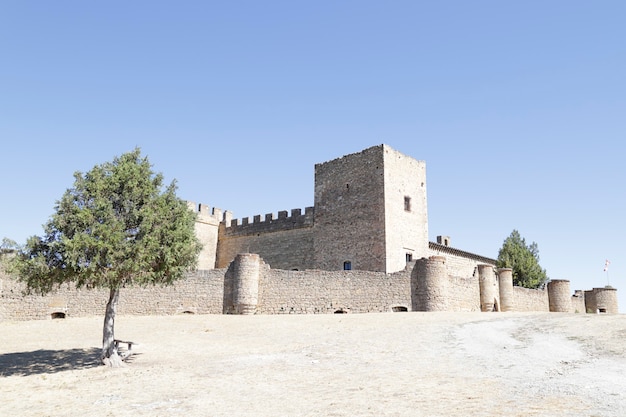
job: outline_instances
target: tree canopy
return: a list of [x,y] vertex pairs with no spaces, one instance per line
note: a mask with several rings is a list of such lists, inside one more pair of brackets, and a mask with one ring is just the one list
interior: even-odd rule
[[131,285],[169,284],[184,276],[185,272],[195,267],[200,246],[194,232],[195,213],[187,208],[186,203],[177,197],[175,180],[163,190],[163,176],[153,172],[149,162],[138,148],[109,162],[96,166],[86,173],[75,172],[73,188],[67,189],[55,207],[55,212],[46,224],[44,237],[31,236],[14,258],[13,269],[29,290],[44,294],[61,284],[71,282],[78,287],[111,289],[105,317],[103,344],[103,360],[117,354],[113,344],[113,322],[120,288]]
[[499,251],[497,262],[497,267],[502,268],[513,268],[513,285],[529,288],[538,288],[545,284],[548,279],[546,272],[539,264],[539,253],[537,244],[533,241],[529,246],[517,230],[513,230],[510,236],[504,240],[503,245]]

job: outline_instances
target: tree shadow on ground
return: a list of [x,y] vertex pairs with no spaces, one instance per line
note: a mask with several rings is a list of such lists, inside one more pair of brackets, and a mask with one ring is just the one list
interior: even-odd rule
[[78,370],[92,368],[101,366],[100,357],[101,349],[97,348],[90,348],[86,349],[48,350],[39,350],[28,352],[23,352],[0,354],[0,376],[26,376],[38,374],[47,374],[61,372],[71,370]]

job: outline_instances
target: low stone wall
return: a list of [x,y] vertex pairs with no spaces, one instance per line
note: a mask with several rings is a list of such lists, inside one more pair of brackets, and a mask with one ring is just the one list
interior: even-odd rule
[[584,295],[581,294],[579,295],[576,294],[571,297],[572,308],[570,312],[575,313],[585,313],[586,311]]
[[544,290],[530,289],[519,287],[513,287],[513,294],[514,304],[513,311],[518,311],[522,312],[531,311],[542,311],[549,312],[549,305],[548,292]]
[[290,270],[295,268],[304,269],[312,267],[314,250],[312,228],[303,226],[297,228],[256,235],[235,234],[231,235],[224,234],[220,239],[217,255],[217,268],[226,268],[239,253],[246,252],[257,253],[273,268]]
[[[242,314],[308,314],[385,312],[396,311],[481,311],[481,289],[479,276],[448,276],[445,257],[435,257],[409,262],[404,270],[391,274],[363,271],[332,271],[314,270],[296,271],[273,269],[255,254],[251,259],[258,263],[258,268],[235,268],[235,262],[227,269],[197,271],[167,287],[130,287],[121,289],[118,310],[119,315],[166,315],[186,313],[205,314],[237,313]],[[23,295],[24,285],[0,274],[0,320],[23,320],[104,315],[109,290],[76,289],[73,285],[64,285],[47,296]],[[559,311],[617,313],[616,290],[602,288],[584,292],[579,291],[571,298],[571,309],[566,309],[567,300],[558,301],[564,306]],[[511,311],[550,311],[549,291],[512,287],[513,305]],[[495,287],[488,291],[494,298],[494,309],[499,310],[500,299],[497,280],[491,268],[482,268],[490,274],[485,282]],[[245,306],[245,312],[233,303],[250,303],[236,299],[248,295],[248,286],[258,292],[255,305]]]
[[447,307],[451,311],[480,311],[480,291],[478,279],[473,277],[468,278],[456,277],[448,277],[447,293],[448,299]]
[[[121,315],[166,315],[186,312],[201,314],[222,314],[224,278],[225,270],[196,271],[170,286],[130,287],[121,289],[117,312]],[[58,289],[45,296],[35,295],[23,295],[24,284],[3,276],[0,280],[0,320],[25,320],[50,318],[54,315],[64,315],[68,317],[96,316],[104,314],[110,291],[104,289],[76,289],[74,285],[64,284]]]
[[392,274],[379,273],[363,271],[330,271],[314,270],[300,271],[268,270],[261,278],[259,301],[257,313],[264,314],[278,314],[331,313],[340,312],[351,313],[384,312],[393,311],[395,306],[411,310],[410,272],[407,270]]

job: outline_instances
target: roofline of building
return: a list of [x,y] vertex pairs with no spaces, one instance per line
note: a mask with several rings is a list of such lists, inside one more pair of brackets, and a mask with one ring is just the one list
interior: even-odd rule
[[478,261],[486,264],[490,264],[495,266],[497,261],[494,259],[475,254],[458,249],[454,248],[434,242],[429,242],[429,249],[440,251],[448,254],[462,257]]

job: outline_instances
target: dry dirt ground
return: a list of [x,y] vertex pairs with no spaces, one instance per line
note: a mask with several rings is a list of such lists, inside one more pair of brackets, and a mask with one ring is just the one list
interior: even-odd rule
[[233,316],[217,315],[189,315],[158,317],[117,317],[116,337],[136,341],[135,352],[125,369],[110,369],[97,365],[103,317],[0,323],[0,416],[496,416],[626,416],[626,316],[543,313],[423,313],[419,312],[340,315]]

